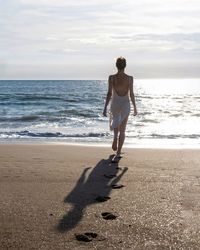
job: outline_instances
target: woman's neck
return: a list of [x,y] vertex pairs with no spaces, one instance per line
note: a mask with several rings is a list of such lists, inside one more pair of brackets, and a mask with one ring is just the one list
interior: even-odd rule
[[117,74],[123,74],[124,73],[124,69],[122,70],[118,70]]

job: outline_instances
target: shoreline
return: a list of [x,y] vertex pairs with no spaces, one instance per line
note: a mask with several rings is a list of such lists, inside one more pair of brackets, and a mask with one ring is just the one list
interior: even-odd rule
[[[111,148],[111,141],[110,143],[96,142],[71,142],[51,141],[47,141],[43,140],[39,141],[24,140],[22,141],[0,141],[0,146],[3,145],[51,145],[56,145],[71,146],[90,147]],[[197,144],[175,144],[177,143],[171,144],[145,144],[131,144],[125,143],[123,147],[125,149],[172,149],[200,149],[200,142]]]

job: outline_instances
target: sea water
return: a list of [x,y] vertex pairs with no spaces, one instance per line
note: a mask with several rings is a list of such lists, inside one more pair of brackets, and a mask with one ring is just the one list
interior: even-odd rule
[[[103,117],[102,113],[104,106],[108,85],[107,80],[17,80],[0,80],[0,142],[73,142],[105,144],[110,144],[112,138],[113,132],[109,130],[109,117]],[[134,79],[134,90],[138,112],[138,116],[133,116],[133,107],[128,121],[126,133],[126,145],[139,146],[181,145],[190,146],[200,146],[200,79]]]

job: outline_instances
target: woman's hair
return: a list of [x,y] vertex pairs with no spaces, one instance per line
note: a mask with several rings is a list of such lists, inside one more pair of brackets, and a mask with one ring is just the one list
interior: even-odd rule
[[118,57],[120,58],[117,58],[116,62],[116,66],[118,70],[123,70],[126,66],[126,59],[122,57]]

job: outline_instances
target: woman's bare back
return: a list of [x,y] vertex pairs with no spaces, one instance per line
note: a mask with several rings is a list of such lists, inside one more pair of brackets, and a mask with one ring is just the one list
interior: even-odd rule
[[128,93],[130,84],[130,76],[124,73],[116,73],[118,74],[112,75],[112,85],[116,92],[119,96],[124,96]]

